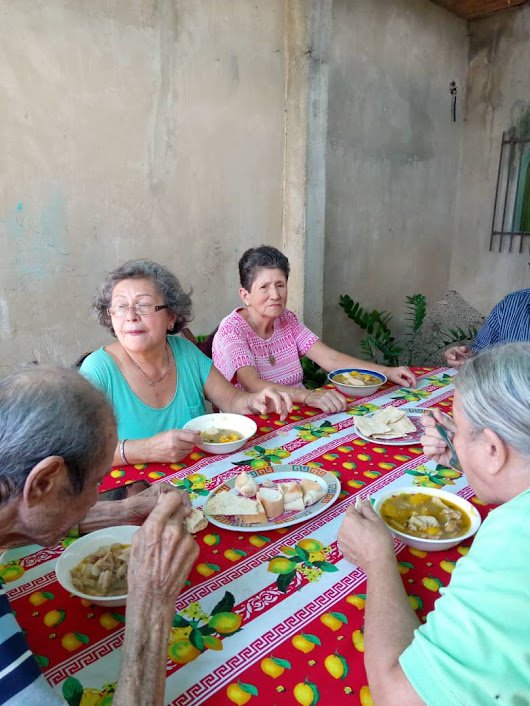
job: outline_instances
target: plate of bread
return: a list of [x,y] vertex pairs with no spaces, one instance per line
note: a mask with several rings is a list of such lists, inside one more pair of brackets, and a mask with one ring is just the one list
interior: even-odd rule
[[409,445],[418,444],[423,431],[420,421],[420,415],[410,413],[405,409],[390,406],[381,410],[357,417],[355,421],[355,430],[359,437],[370,442],[391,445]]
[[267,468],[242,472],[227,481],[213,491],[208,497],[204,506],[204,513],[209,522],[221,528],[252,532],[286,527],[306,520],[319,514],[328,508],[338,498],[340,491],[340,482],[335,475],[322,469],[301,465],[275,465]]

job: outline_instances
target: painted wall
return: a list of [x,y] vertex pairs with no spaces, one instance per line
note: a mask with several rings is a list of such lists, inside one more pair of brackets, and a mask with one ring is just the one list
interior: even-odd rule
[[90,316],[90,299],[104,272],[131,257],[150,257],[168,264],[180,277],[186,289],[193,285],[196,318],[192,325],[194,332],[206,332],[238,302],[237,261],[245,247],[265,241],[281,247],[284,138],[284,8],[282,0],[217,2],[213,0],[93,0],[89,3],[67,0],[0,0],[0,132],[2,151],[0,202],[0,372],[28,360],[71,362],[83,351],[92,349],[109,339]]
[[431,3],[423,0],[358,0],[334,0],[332,42],[330,57],[327,166],[324,333],[327,342],[352,352],[358,339],[358,328],[347,319],[338,305],[339,295],[345,292],[369,308],[386,309],[399,318],[404,314],[404,295],[421,292],[434,301],[448,286],[450,262],[450,249],[455,219],[456,183],[461,135],[461,117],[453,124],[450,113],[449,82],[455,80],[462,98],[466,74],[467,24]]
[[465,110],[456,227],[452,250],[450,277],[451,287],[456,289],[478,309],[485,313],[509,291],[530,286],[530,274],[528,248],[530,241],[526,240],[523,253],[519,253],[519,241],[515,240],[512,254],[506,246],[501,253],[489,251],[490,237],[502,135],[503,131],[515,130],[518,134],[530,134],[530,5],[471,23],[468,86]]

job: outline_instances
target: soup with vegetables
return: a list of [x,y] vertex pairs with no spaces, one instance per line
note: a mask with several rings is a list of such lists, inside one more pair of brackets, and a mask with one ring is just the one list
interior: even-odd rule
[[382,381],[379,377],[365,373],[362,373],[358,371],[350,371],[346,373],[341,373],[333,376],[332,380],[340,384],[359,386],[365,386],[377,384],[381,384]]
[[381,517],[391,528],[406,534],[425,539],[450,539],[464,534],[470,529],[471,521],[468,515],[453,503],[435,496],[422,493],[402,493],[392,496],[383,502],[380,508]]
[[109,546],[105,546],[84,558],[80,563],[71,570],[71,577],[72,583],[77,590],[92,596],[115,596],[127,594],[127,575],[131,546],[126,544],[114,544]]
[[201,431],[201,440],[206,443],[227,443],[237,441],[242,439],[243,435],[236,431],[228,429],[222,429],[212,428]]

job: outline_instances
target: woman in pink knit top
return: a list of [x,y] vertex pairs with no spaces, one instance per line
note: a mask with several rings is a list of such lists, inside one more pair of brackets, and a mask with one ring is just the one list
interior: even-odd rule
[[266,385],[288,392],[293,403],[303,403],[330,413],[342,411],[346,406],[346,397],[333,390],[308,390],[302,386],[303,373],[300,358],[305,355],[327,371],[350,367],[370,368],[386,375],[389,380],[404,386],[415,386],[416,379],[408,367],[388,367],[366,362],[339,352],[326,345],[297,318],[295,314],[286,308],[288,288],[289,261],[281,252],[269,245],[246,250],[239,262],[241,287],[239,293],[245,307],[236,309],[221,321],[213,343],[213,358],[215,365],[227,379],[248,391],[257,391]]

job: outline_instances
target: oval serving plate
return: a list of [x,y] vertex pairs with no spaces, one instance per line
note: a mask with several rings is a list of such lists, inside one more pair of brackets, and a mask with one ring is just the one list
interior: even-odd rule
[[[317,502],[297,512],[287,512],[265,523],[243,524],[237,516],[204,514],[210,523],[221,528],[236,530],[240,532],[251,532],[277,529],[290,526],[314,517],[321,513],[333,504],[339,495],[341,488],[340,483],[335,475],[322,469],[301,465],[275,465],[271,467],[247,472],[260,484],[265,479],[276,483],[309,479],[317,482],[326,490],[326,495]],[[236,475],[214,490],[209,497],[221,491],[228,491],[237,494],[235,487]]]
[[[355,423],[355,433],[362,439],[374,444],[382,446],[388,445],[393,446],[402,446],[418,444],[423,433],[423,428],[420,422],[421,414],[407,413],[408,419],[413,423],[416,428],[416,431],[394,439],[389,439],[365,436],[359,430]],[[372,417],[376,412],[372,412],[365,416]]]

